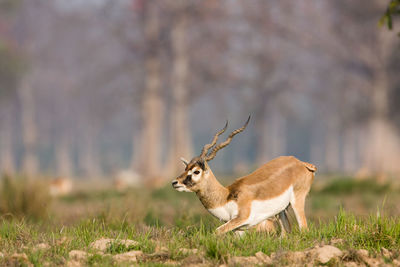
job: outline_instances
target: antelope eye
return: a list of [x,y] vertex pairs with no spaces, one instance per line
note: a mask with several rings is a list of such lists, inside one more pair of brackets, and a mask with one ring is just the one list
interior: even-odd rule
[[193,172],[195,173],[194,174],[198,175],[198,174],[201,172],[197,170]]

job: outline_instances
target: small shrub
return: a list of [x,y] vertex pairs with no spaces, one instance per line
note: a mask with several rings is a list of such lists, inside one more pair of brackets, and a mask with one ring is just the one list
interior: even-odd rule
[[47,217],[49,205],[51,201],[51,196],[50,198],[48,187],[45,182],[39,180],[29,179],[25,177],[12,177],[4,175],[1,180],[0,195],[0,214],[5,215],[9,215],[13,217],[21,218],[25,217],[37,220],[42,219]]

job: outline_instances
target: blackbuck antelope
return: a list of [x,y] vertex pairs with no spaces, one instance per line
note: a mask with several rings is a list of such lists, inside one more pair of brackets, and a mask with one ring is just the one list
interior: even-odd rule
[[292,156],[282,156],[272,160],[248,175],[237,179],[234,183],[227,187],[222,186],[216,179],[207,162],[213,159],[218,151],[227,146],[235,135],[243,131],[249,123],[250,115],[244,126],[232,132],[224,142],[216,145],[219,136],[224,133],[227,128],[228,122],[223,129],[216,133],[211,143],[204,146],[199,156],[195,157],[189,162],[181,158],[186,167],[184,172],[172,182],[172,187],[178,191],[195,192],[206,209],[213,215],[226,223],[217,228],[217,233],[221,234],[231,231],[243,230],[252,227],[260,228],[268,222],[270,218],[278,214],[284,217],[286,208],[290,205],[293,210],[300,229],[307,228],[307,223],[304,209],[306,197],[310,189],[316,169],[314,165],[299,160]]
[[72,180],[67,178],[58,177],[58,178],[51,180],[49,188],[50,194],[50,195],[54,197],[63,196],[70,194],[72,190],[73,184],[72,185]]

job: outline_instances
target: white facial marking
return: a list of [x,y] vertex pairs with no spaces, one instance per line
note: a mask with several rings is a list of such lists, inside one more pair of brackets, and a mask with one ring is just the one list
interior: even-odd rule
[[212,209],[207,210],[213,215],[219,219],[223,221],[228,221],[234,218],[238,215],[238,207],[235,201],[229,201],[223,206],[222,206]]
[[192,180],[196,182],[200,180],[202,172],[202,170],[200,168],[194,167],[192,170],[188,171],[188,175],[192,175]]
[[253,226],[259,223],[268,218],[277,214],[286,208],[294,197],[293,192],[293,186],[291,186],[280,195],[274,198],[266,200],[253,200],[251,204],[251,210],[250,215],[243,225]]
[[191,190],[187,189],[187,187],[183,185],[183,186],[176,187],[175,189],[180,192],[193,192]]

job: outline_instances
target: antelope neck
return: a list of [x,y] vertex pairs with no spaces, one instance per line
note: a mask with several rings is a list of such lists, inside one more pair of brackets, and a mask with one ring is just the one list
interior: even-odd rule
[[229,192],[227,188],[220,184],[211,171],[210,169],[210,174],[205,185],[198,191],[196,193],[203,205],[206,209],[210,209],[218,207],[223,205],[226,204],[228,198]]

